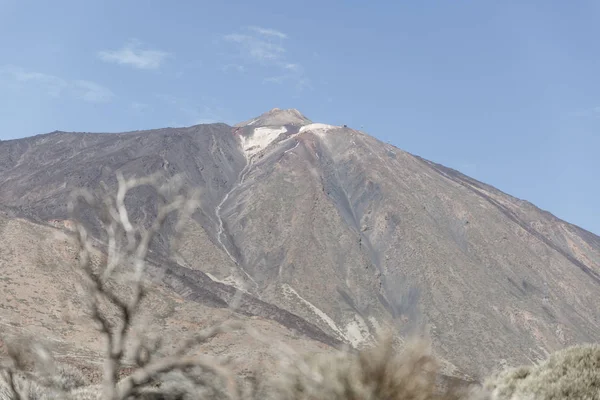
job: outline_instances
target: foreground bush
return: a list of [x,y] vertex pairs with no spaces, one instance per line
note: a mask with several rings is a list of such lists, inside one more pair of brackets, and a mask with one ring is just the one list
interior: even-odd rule
[[[236,399],[297,400],[519,400],[600,399],[600,346],[575,346],[556,353],[538,365],[508,369],[488,378],[482,387],[461,388],[441,390],[437,383],[437,364],[424,342],[414,342],[399,352],[394,352],[389,341],[382,341],[377,346],[359,353],[341,351],[333,354],[313,354],[287,359],[281,375],[275,378],[262,377],[253,389],[244,391],[242,382],[235,382],[233,387],[227,388],[228,381],[199,367],[159,374],[152,378],[151,384],[141,387],[127,398],[149,400]],[[82,373],[67,365],[59,365],[53,376],[36,375],[15,371],[9,381],[5,370],[0,379],[0,400],[33,399],[43,400],[58,399],[99,400],[104,398],[102,385],[88,385]]]
[[484,385],[485,390],[491,394],[493,399],[591,399],[600,399],[600,345],[583,345],[568,348],[553,354],[544,362],[538,365],[513,368],[508,369],[487,379]]

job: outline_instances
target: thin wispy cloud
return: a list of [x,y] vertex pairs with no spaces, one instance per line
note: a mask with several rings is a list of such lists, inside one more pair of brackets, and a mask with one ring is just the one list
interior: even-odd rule
[[24,86],[32,87],[42,92],[51,97],[56,98],[64,96],[68,96],[92,103],[104,103],[110,101],[114,96],[111,90],[95,82],[87,80],[69,80],[49,74],[33,71],[29,71],[21,67],[9,65],[0,67],[0,82],[18,89]]
[[277,37],[282,39],[286,39],[288,37],[286,34],[276,30],[275,29],[271,29],[254,26],[250,26],[249,29],[255,32],[265,36],[270,36]]
[[262,63],[272,62],[280,59],[285,52],[285,48],[281,44],[273,42],[267,38],[264,38],[259,35],[241,34],[230,34],[225,36],[225,40],[237,44],[241,54],[243,56]]
[[13,84],[28,84],[36,86],[44,92],[52,97],[59,97],[69,85],[64,79],[48,74],[37,72],[27,71],[22,68],[15,66],[9,65],[7,66],[0,67],[0,78],[4,83]]
[[[293,84],[298,90],[303,90],[311,87],[310,80],[307,76],[302,65],[298,63],[290,61],[289,52],[284,42],[289,38],[286,33],[274,29],[255,26],[250,26],[245,29],[243,33],[232,33],[224,36],[223,39],[227,42],[233,44],[236,51],[234,55],[244,63],[249,64],[255,64],[265,69],[264,72],[265,76],[261,82],[265,83],[280,84],[289,83]],[[229,70],[226,65],[224,71]],[[227,64],[230,65],[240,65],[238,64]]]
[[263,79],[263,82],[266,83],[280,84],[284,83],[285,79],[286,79],[285,76],[271,76],[273,77],[268,77]]
[[223,66],[222,70],[225,72],[231,71],[235,71],[240,73],[244,73],[246,71],[246,67],[242,66],[244,65],[236,64],[228,64],[224,66]]
[[288,63],[283,66],[284,69],[294,72],[302,72],[302,68],[300,65],[291,63]]
[[154,70],[159,68],[171,54],[161,50],[145,49],[141,48],[142,43],[136,39],[132,39],[120,49],[116,50],[104,50],[97,53],[98,58],[105,62],[128,66],[139,69]]
[[309,78],[305,75],[303,67],[298,64],[289,63],[281,65],[281,74],[273,76],[268,77],[263,79],[263,83],[282,84],[287,82],[291,82],[295,87],[298,91],[302,91],[306,89],[313,89]]

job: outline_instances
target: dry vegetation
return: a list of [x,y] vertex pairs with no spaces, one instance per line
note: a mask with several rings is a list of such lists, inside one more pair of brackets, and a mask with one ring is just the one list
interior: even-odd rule
[[[269,341],[235,318],[235,299],[228,319],[197,333],[177,349],[166,354],[159,341],[145,335],[152,327],[140,326],[136,318],[146,295],[146,262],[152,240],[168,220],[175,221],[173,240],[177,240],[182,224],[198,206],[198,193],[186,193],[181,180],[175,178],[162,183],[159,176],[130,180],[118,174],[118,188],[114,195],[105,186],[95,193],[80,191],[74,193],[70,207],[79,244],[78,264],[88,316],[95,321],[105,344],[101,384],[91,384],[83,372],[73,366],[54,361],[51,352],[38,343],[18,338],[3,338],[8,354],[0,366],[0,399],[100,399],[104,400],[139,399],[307,399],[350,400],[513,399],[600,399],[600,347],[591,345],[571,348],[555,354],[540,365],[506,370],[488,379],[482,387],[443,387],[439,380],[439,364],[425,341],[412,340],[401,350],[394,349],[391,341],[383,337],[375,347],[358,352],[348,350],[323,354],[299,354],[282,344],[276,346],[281,365],[277,376],[255,376],[243,379],[232,372],[229,358],[192,355],[192,350],[221,333],[232,330],[241,330],[258,340]],[[125,201],[128,192],[141,186],[153,188],[158,198],[156,218],[147,227],[137,226],[130,221]],[[99,262],[90,256],[96,244],[79,215],[80,210],[91,211],[104,228],[103,239],[106,244],[106,257]],[[114,289],[117,280],[128,285],[128,297]]]

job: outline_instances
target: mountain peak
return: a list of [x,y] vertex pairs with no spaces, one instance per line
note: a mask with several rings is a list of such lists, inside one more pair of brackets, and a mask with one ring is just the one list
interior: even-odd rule
[[253,126],[272,126],[295,125],[300,126],[312,123],[311,121],[296,109],[286,109],[274,108],[250,120],[239,123],[235,125],[236,127]]

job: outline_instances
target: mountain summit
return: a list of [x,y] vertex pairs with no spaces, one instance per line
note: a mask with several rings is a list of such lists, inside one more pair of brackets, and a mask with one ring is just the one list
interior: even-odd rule
[[[68,193],[77,186],[96,187],[102,182],[115,187],[114,171],[120,169],[126,176],[165,171],[168,175],[182,174],[190,185],[202,188],[202,206],[186,227],[186,239],[177,245],[177,257],[156,265],[164,270],[162,282],[186,301],[215,310],[223,306],[236,287],[246,292],[242,308],[246,313],[302,334],[303,339],[331,347],[343,342],[356,347],[367,345],[384,329],[393,329],[401,339],[414,332],[431,336],[436,352],[447,361],[448,375],[478,377],[506,364],[518,365],[545,358],[547,353],[572,344],[600,341],[600,314],[596,299],[600,298],[600,237],[561,220],[525,202],[443,166],[408,153],[354,129],[312,122],[298,111],[273,109],[254,119],[235,125],[215,124],[115,134],[58,133],[0,142],[0,202],[11,216],[24,217],[42,223],[66,227]],[[152,217],[156,209],[143,190],[127,199],[134,220],[141,221]],[[165,257],[171,248],[168,228],[153,245],[157,256]],[[59,281],[54,289],[67,297],[69,292]],[[43,281],[42,271],[32,270],[31,276]],[[17,302],[23,315],[32,306]]]
[[308,124],[312,122],[296,109],[284,109],[274,108],[269,111],[264,113],[258,117],[235,125],[236,127],[253,126],[274,126],[293,125],[300,126]]

